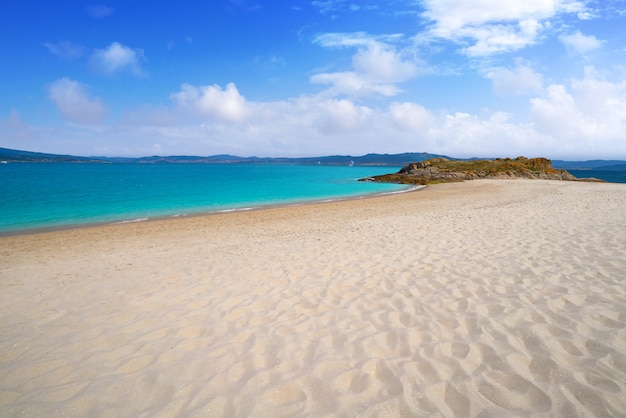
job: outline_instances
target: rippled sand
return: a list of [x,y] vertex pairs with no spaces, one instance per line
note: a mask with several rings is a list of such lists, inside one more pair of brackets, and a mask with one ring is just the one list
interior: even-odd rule
[[0,238],[0,416],[41,416],[346,416],[626,416],[626,185],[525,180],[482,180],[433,186],[419,192],[361,200],[73,230],[43,234]]

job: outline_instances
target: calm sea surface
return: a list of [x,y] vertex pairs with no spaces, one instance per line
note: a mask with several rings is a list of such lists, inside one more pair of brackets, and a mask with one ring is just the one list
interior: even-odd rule
[[0,165],[0,233],[19,232],[39,228],[54,228],[88,224],[133,221],[157,217],[183,216],[197,213],[244,209],[262,206],[351,197],[402,190],[407,186],[362,182],[357,182],[358,178],[397,171],[400,167],[368,167],[283,165],[226,164],[97,164],[12,163]]
[[[182,216],[199,213],[246,209],[268,205],[276,205],[361,196],[369,194],[399,191],[407,187],[400,185],[358,182],[358,178],[397,171],[400,167],[279,165],[232,164],[95,164],[11,163],[0,165],[0,233],[11,233],[43,228],[58,228],[89,224],[135,221],[158,217]],[[577,177],[596,177],[612,182],[626,183],[626,171],[568,170]]]
[[626,171],[595,170],[566,170],[573,175],[578,178],[596,178],[610,182],[617,183],[626,183]]

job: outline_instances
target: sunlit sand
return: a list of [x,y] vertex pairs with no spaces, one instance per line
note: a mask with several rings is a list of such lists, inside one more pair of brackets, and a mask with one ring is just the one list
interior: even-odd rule
[[40,234],[0,238],[1,333],[0,416],[395,416],[626,416],[626,185],[532,180],[479,180],[470,182],[430,186],[419,192],[340,202],[88,228]]

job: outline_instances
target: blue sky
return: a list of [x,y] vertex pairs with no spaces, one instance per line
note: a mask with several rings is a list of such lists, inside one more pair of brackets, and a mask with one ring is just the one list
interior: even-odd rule
[[119,1],[99,2],[63,1],[49,2],[24,0],[0,4],[0,42],[3,58],[0,68],[0,147],[55,153],[116,156],[233,154],[243,156],[315,156],[337,154],[428,152],[460,157],[541,156],[557,159],[626,159],[626,0],[393,0],[385,1],[303,0]]

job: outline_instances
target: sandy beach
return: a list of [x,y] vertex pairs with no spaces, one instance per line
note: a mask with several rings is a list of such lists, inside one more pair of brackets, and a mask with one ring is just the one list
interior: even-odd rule
[[0,238],[0,417],[197,417],[216,416],[379,417],[626,416],[626,184],[567,182],[532,180],[478,180],[470,182],[436,185],[417,192],[337,202],[118,225],[112,225]]

